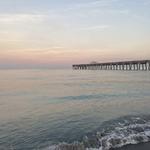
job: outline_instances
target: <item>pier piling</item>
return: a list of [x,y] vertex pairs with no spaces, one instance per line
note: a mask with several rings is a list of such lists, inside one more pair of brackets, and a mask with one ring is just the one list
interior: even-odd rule
[[142,71],[150,71],[150,60],[139,60],[137,61],[125,61],[115,62],[99,63],[83,64],[76,64],[72,65],[72,68],[75,70],[120,70],[135,71],[141,70]]

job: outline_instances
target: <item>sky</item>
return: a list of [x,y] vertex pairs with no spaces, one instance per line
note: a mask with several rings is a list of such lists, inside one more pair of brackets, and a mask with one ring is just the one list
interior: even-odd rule
[[83,63],[89,63],[93,61],[101,62],[129,60],[150,59],[150,0],[0,0],[0,68],[69,68],[72,64]]

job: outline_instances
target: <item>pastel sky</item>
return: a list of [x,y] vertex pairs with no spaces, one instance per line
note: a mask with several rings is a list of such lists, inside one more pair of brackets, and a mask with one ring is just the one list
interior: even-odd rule
[[100,62],[139,59],[150,59],[150,0],[1,0],[0,3],[0,68],[60,68],[69,67],[75,63],[87,63],[92,61],[96,61]]

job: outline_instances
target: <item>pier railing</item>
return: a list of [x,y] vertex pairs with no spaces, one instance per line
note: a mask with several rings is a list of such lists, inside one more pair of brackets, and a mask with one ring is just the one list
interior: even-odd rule
[[76,64],[72,65],[72,68],[75,70],[128,70],[130,71],[135,70],[150,71],[150,60],[140,60],[136,61],[127,61],[113,62],[99,63],[83,64]]

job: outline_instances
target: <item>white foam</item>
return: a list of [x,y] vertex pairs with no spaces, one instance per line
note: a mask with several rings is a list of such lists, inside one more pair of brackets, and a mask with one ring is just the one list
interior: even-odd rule
[[[121,126],[122,127],[115,127],[114,130],[111,131],[107,133],[107,131],[105,136],[99,138],[99,143],[102,143],[100,147],[96,149],[94,147],[93,149],[89,148],[88,150],[108,150],[112,148],[118,148],[127,145],[132,144],[136,144],[144,142],[149,142],[150,140],[150,123],[148,122],[144,124],[133,124],[125,126],[122,126],[122,123]],[[139,121],[139,118],[138,119]]]
[[[104,132],[102,135],[99,131],[95,136],[87,137],[89,136],[85,136],[84,141],[83,141],[80,143],[78,142],[70,144],[64,143],[59,144],[57,145],[53,145],[46,149],[44,150],[71,150],[74,148],[77,150],[109,150],[112,148],[117,148],[122,147],[126,145],[132,144],[136,144],[150,141],[150,122],[145,123],[141,124],[135,123],[126,125],[120,124],[118,122],[118,126],[113,129],[108,131],[104,131]],[[138,119],[139,121],[139,118]]]

